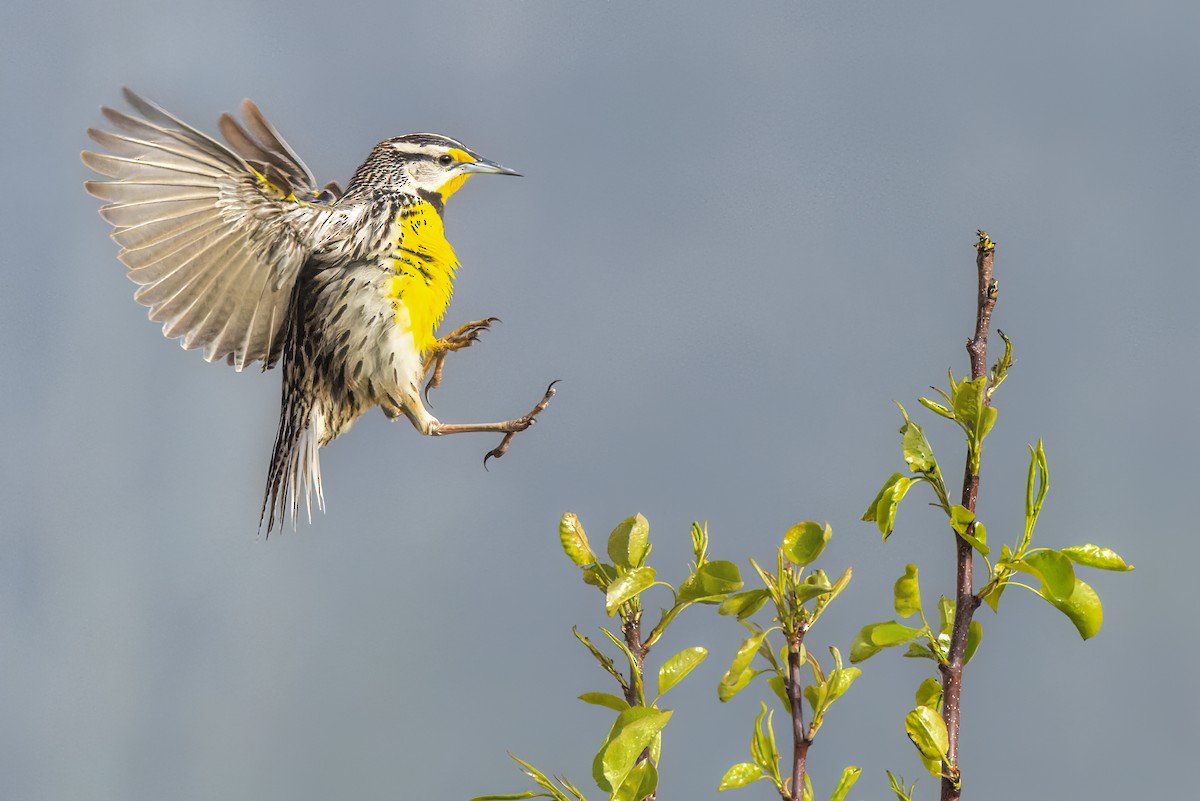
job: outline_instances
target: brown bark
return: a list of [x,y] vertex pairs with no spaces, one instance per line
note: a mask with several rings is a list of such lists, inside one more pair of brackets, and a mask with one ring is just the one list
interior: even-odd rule
[[[959,740],[964,659],[971,621],[981,601],[973,592],[973,548],[967,541],[955,533],[956,559],[955,609],[947,664],[941,665],[943,698],[943,717],[948,733],[948,762],[943,766],[948,776],[943,778],[941,788],[941,801],[958,801],[961,793],[961,778],[958,766]],[[987,374],[987,342],[992,312],[998,295],[997,284],[993,277],[994,245],[981,230],[976,262],[978,277],[977,312],[974,336],[966,345],[971,364],[971,378],[975,379]],[[964,471],[961,505],[975,512],[981,476],[972,471],[969,456]],[[973,521],[966,532],[973,536],[975,525]],[[985,393],[984,404],[989,403]]]
[[788,658],[789,671],[786,686],[791,708],[793,727],[793,765],[791,783],[791,801],[802,801],[807,751],[811,742],[804,727],[803,718],[803,701],[801,687],[801,663],[799,653],[802,635],[793,643],[789,643]]

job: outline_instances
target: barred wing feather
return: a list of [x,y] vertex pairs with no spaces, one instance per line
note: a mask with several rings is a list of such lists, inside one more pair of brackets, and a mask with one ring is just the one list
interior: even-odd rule
[[333,194],[317,190],[312,174],[248,100],[242,106],[249,134],[226,114],[220,124],[232,150],[126,89],[125,98],[143,116],[139,118],[105,107],[102,113],[119,131],[88,130],[91,138],[108,152],[83,152],[82,159],[90,169],[112,180],[86,182],[88,192],[108,202],[100,212],[113,227],[112,237],[121,247],[119,257],[139,287],[134,298],[150,308],[149,318],[162,323],[165,336],[182,339],[183,348],[202,348],[206,360],[224,359],[238,370],[256,361],[271,367],[281,352],[284,319],[298,272],[314,248],[311,239],[319,221],[328,218]]

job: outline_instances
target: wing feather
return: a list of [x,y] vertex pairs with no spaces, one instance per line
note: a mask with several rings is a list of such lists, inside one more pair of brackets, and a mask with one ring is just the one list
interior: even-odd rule
[[165,219],[201,211],[210,211],[217,196],[206,195],[196,198],[168,198],[148,200],[130,204],[110,204],[101,209],[101,216],[116,228],[128,228],[138,224],[148,216],[153,216]]
[[343,215],[318,188],[310,171],[249,100],[241,104],[245,127],[223,114],[220,127],[231,146],[226,146],[126,88],[125,98],[140,117],[105,107],[102,112],[115,131],[89,130],[89,135],[105,152],[83,152],[84,165],[108,179],[85,182],[86,191],[106,202],[100,213],[113,227],[112,238],[122,247],[118,255],[139,287],[134,296],[170,338],[181,337],[184,348],[202,348],[206,360],[223,359],[239,370],[257,360],[270,367],[276,359],[291,292],[301,267],[315,248],[314,233],[326,220]]

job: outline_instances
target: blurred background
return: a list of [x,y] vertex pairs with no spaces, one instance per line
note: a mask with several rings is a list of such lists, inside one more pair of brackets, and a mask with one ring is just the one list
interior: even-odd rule
[[[591,760],[612,715],[573,699],[610,683],[569,633],[612,623],[558,546],[557,518],[575,510],[597,547],[624,516],[647,515],[659,577],[677,583],[686,575],[691,520],[708,520],[713,558],[769,560],[787,526],[805,518],[831,522],[835,536],[819,563],[833,575],[852,563],[855,579],[808,641],[846,649],[862,624],[892,618],[892,585],[909,561],[919,563],[927,608],[951,587],[953,548],[941,514],[911,496],[887,545],[859,516],[900,459],[896,398],[926,426],[953,485],[963,458],[956,433],[914,402],[952,368],[962,375],[974,316],[976,227],[993,235],[1001,294],[994,322],[1015,340],[1017,365],[996,400],[1001,416],[985,452],[980,510],[994,544],[1020,533],[1028,443],[1044,438],[1053,482],[1037,536],[1048,547],[1092,542],[1118,549],[1138,570],[1085,576],[1105,601],[1105,628],[1085,645],[1065,617],[1028,592],[1009,590],[1000,617],[981,609],[984,643],[966,675],[961,762],[970,799],[1186,797],[1197,745],[1196,626],[1190,605],[1196,481],[1196,252],[1200,6],[1190,2],[942,4],[273,2],[115,3],[8,4],[0,14],[4,205],[0,494],[0,779],[10,799],[456,799],[527,788],[506,750],[589,789]],[[480,344],[450,358],[431,410],[445,422],[502,419],[527,411],[551,379],[563,380],[549,411],[486,473],[480,463],[494,436],[426,439],[374,412],[322,453],[328,513],[266,542],[255,533],[278,407],[279,372],[237,374],[165,339],[135,302],[78,157],[101,104],[119,105],[126,84],[207,132],[244,97],[252,97],[322,181],[345,181],[378,140],[410,131],[443,131],[527,177],[475,180],[450,203],[446,227],[463,265],[448,325],[495,314],[504,320]],[[713,655],[669,696],[660,799],[710,798],[727,766],[744,760],[763,685],[719,705],[715,691],[743,629],[702,607],[683,614],[649,661],[701,644]],[[808,760],[820,799],[848,763],[865,770],[850,798],[886,798],[888,767],[935,796],[901,722],[930,663],[887,652],[869,661],[851,693],[835,705]],[[774,790],[758,784],[736,797],[768,798]]]

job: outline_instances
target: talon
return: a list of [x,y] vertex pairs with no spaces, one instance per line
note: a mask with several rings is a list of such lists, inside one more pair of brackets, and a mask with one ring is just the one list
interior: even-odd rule
[[443,351],[433,357],[433,374],[429,381],[424,388],[423,393],[427,405],[432,406],[429,396],[429,390],[437,388],[441,385],[445,354]]
[[500,444],[484,456],[484,467],[487,471],[488,458],[501,458],[507,451],[515,434],[526,430],[536,424],[538,415],[547,408],[550,400],[556,394],[555,385],[561,381],[556,379],[550,383],[542,398],[528,414],[514,421],[513,430],[506,433]]

